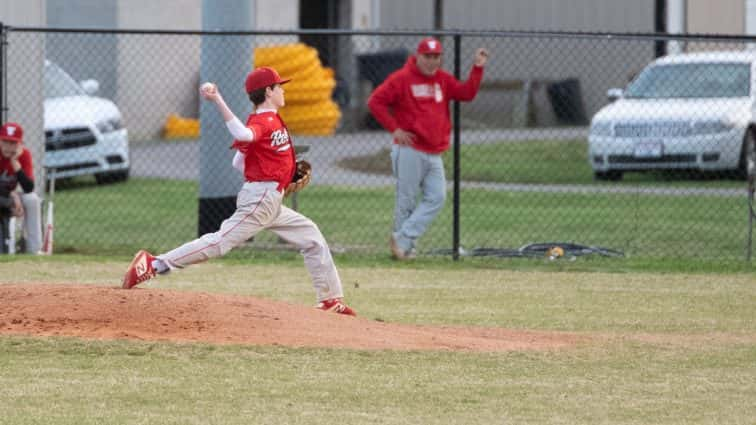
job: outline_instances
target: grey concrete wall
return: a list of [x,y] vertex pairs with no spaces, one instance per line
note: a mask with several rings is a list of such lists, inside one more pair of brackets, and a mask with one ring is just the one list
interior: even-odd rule
[[[137,143],[141,141],[160,137],[167,117],[171,112],[186,117],[198,118],[199,102],[198,94],[200,58],[200,37],[188,35],[171,35],[167,36],[126,34],[118,36],[118,95],[114,100],[121,110],[132,141]],[[201,26],[201,0],[175,0],[158,2],[150,0],[131,0],[127,2],[119,2],[117,12],[118,20],[117,27],[131,29],[196,30]]]
[[[41,165],[44,153],[44,137],[43,82],[42,75],[44,67],[45,47],[44,38],[38,35],[10,33],[8,40],[8,56],[7,99],[9,110],[6,117],[8,121],[18,122],[25,130],[25,143],[32,153],[34,165],[35,182],[44,181],[44,171]],[[46,20],[45,0],[12,0],[0,2],[0,20],[4,25],[17,26],[41,26]],[[44,184],[37,183],[36,190],[41,195],[44,191]]]
[[43,24],[46,20],[45,0],[5,0],[0,3],[0,20],[4,25],[13,26],[33,26]]
[[[115,98],[117,93],[117,39],[116,35],[90,34],[62,34],[52,33],[47,35],[47,58],[55,62],[70,74],[77,81],[90,78],[98,80],[100,87],[98,95],[111,99]],[[117,28],[117,0],[46,0],[47,18],[46,26],[53,28]],[[89,52],[86,55],[80,52]]]
[[716,2],[709,0],[687,0],[687,32],[694,33],[737,34],[745,34],[745,16],[746,18],[745,0],[717,0]]
[[652,32],[654,28],[654,0],[568,0],[472,0],[460,1],[444,0],[444,27],[472,30],[484,29],[512,31],[571,31],[616,32]]
[[412,1],[398,0],[380,0],[380,23],[381,29],[410,29],[414,30],[433,29],[434,17],[433,12],[434,0],[416,0]]
[[[486,70],[486,85],[475,103],[463,107],[462,112],[469,120],[482,119],[488,123],[495,119],[485,117],[498,116],[497,122],[512,122],[515,126],[525,118],[516,115],[524,112],[518,102],[522,102],[522,93],[504,88],[496,82],[531,81],[536,108],[534,120],[540,125],[549,125],[555,122],[545,90],[547,82],[575,78],[579,79],[586,113],[589,117],[606,103],[606,90],[611,87],[623,87],[628,77],[654,58],[653,43],[607,42],[600,40],[586,40],[562,41],[547,38],[515,39],[498,38],[478,39],[465,38],[463,46],[463,63],[468,64],[476,47],[484,46],[491,51],[491,58]],[[469,0],[462,2],[446,0],[443,5],[444,27],[469,30],[542,31],[571,31],[654,32],[654,0],[627,1],[623,0]],[[485,105],[497,105],[512,114],[495,111]]]

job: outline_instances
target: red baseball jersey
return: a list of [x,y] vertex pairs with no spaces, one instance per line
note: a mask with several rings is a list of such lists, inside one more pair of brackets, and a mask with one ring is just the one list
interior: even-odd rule
[[250,182],[275,181],[279,183],[278,190],[284,189],[290,183],[295,171],[295,152],[292,140],[286,127],[280,116],[275,111],[266,111],[258,113],[253,113],[248,117],[246,125],[254,134],[253,142],[235,141],[232,146],[245,155],[245,180]]
[[[18,182],[16,172],[12,169],[11,160],[0,154],[0,186],[9,191],[15,190]],[[19,157],[19,161],[21,165],[21,168],[29,179],[34,180],[32,156],[29,150],[24,147],[22,153]]]

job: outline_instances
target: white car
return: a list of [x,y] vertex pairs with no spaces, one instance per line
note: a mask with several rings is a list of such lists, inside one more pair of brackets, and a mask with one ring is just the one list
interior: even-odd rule
[[45,61],[44,80],[44,127],[46,140],[45,147],[44,165],[47,169],[49,179],[55,172],[55,178],[64,178],[85,175],[94,175],[98,183],[103,183],[128,180],[130,167],[128,133],[123,126],[121,113],[112,101],[92,95],[99,89],[99,83],[94,80],[85,80],[79,83],[57,65],[49,61]]
[[727,171],[730,175],[746,176],[750,164],[753,169],[756,96],[756,52],[732,51],[682,54],[662,57],[649,64],[629,85],[626,90],[612,89],[607,94],[616,101],[601,109],[592,119],[589,136],[589,161],[597,180],[620,180],[625,171],[669,170],[682,169]]

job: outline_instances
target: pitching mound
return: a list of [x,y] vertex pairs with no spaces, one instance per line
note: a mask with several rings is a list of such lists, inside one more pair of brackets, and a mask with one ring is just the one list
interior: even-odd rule
[[477,351],[544,350],[570,346],[581,340],[580,336],[553,332],[519,331],[489,328],[417,326],[374,321],[364,317],[355,318],[319,311],[311,307],[249,297],[155,289],[123,290],[119,288],[77,285],[30,284],[26,285],[6,284],[0,287],[0,334],[82,337],[92,339],[123,339],[230,344],[242,344],[382,350],[444,350]]

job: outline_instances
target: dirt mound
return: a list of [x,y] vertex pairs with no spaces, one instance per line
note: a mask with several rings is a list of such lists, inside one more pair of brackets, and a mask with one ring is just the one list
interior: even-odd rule
[[119,288],[95,286],[60,284],[5,284],[0,286],[0,334],[56,336],[69,336],[94,339],[124,339],[232,344],[277,345],[296,347],[316,347],[357,349],[494,351],[554,349],[573,345],[582,338],[575,335],[553,332],[519,331],[491,328],[419,326],[380,322],[361,317],[354,318],[319,311],[311,307],[251,297],[154,289],[123,290]]

